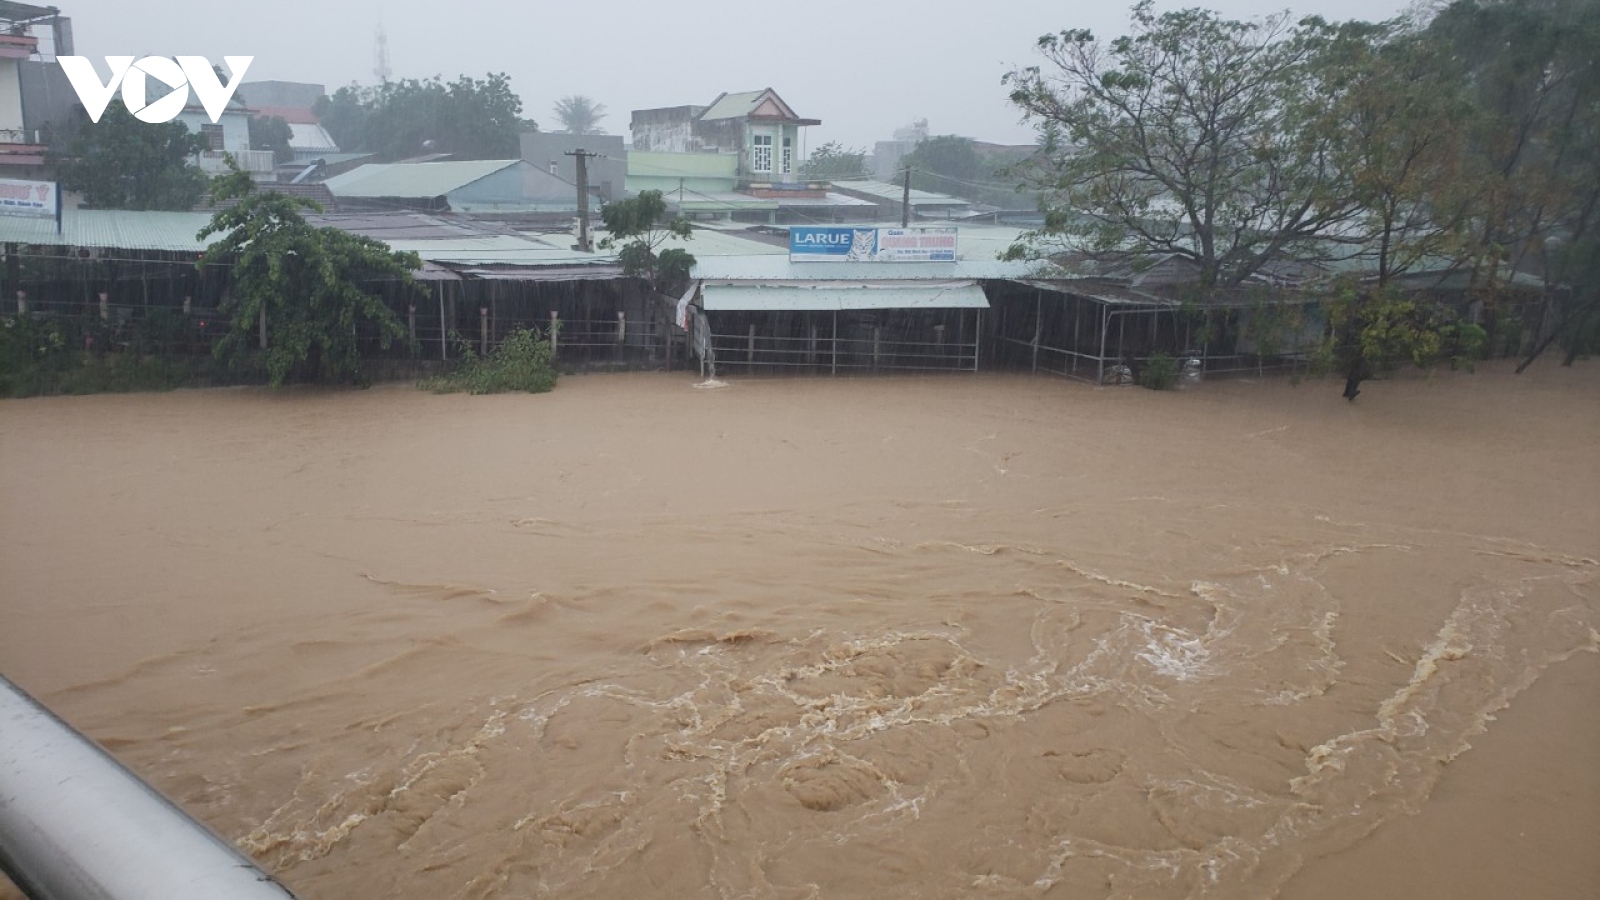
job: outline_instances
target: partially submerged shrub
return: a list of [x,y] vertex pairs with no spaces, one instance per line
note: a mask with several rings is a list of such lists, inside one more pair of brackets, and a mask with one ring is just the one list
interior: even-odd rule
[[1157,352],[1146,361],[1141,371],[1139,381],[1142,386],[1155,390],[1166,390],[1175,386],[1178,376],[1178,364],[1174,358],[1163,352]]
[[536,329],[520,328],[510,334],[486,356],[480,357],[465,348],[461,364],[455,371],[424,380],[420,387],[439,393],[467,392],[473,394],[485,394],[523,391],[533,393],[547,392],[555,388],[557,372],[553,364],[554,351],[550,340],[541,336]]

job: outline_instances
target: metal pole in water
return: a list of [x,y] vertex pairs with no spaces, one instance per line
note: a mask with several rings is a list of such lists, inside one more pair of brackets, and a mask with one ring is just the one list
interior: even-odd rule
[[0,675],[0,869],[33,900],[294,900],[294,895],[219,836],[215,835],[89,740],[4,677]]

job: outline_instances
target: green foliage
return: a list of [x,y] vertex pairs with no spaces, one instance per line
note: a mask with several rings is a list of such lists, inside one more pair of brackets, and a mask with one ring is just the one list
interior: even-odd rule
[[1346,281],[1336,286],[1326,299],[1327,333],[1316,360],[1318,369],[1332,371],[1346,378],[1346,397],[1353,400],[1361,382],[1408,362],[1420,368],[1444,362],[1469,368],[1482,356],[1487,335],[1481,327],[1460,321],[1452,310],[1423,296],[1381,287],[1369,287]]
[[1083,29],[1040,37],[1037,47],[1049,66],[1015,69],[1005,77],[1012,101],[1039,130],[1042,151],[1017,174],[1045,194],[1046,225],[1031,236],[1035,249],[1058,242],[1079,250],[1177,254],[1198,264],[1202,285],[1241,283],[1281,251],[1336,228],[1353,214],[1342,172],[1326,163],[1333,133],[1313,126],[1331,98],[1321,93],[1314,64],[1327,27],[1315,18],[1294,26],[1285,14],[1249,22],[1227,20],[1207,10],[1189,9],[1157,15],[1147,0],[1133,7],[1134,33],[1105,43]]
[[838,142],[830,141],[814,150],[800,168],[800,173],[810,178],[851,178],[866,175],[866,153],[865,149],[847,148]]
[[1157,352],[1146,361],[1140,373],[1139,381],[1142,386],[1154,390],[1168,390],[1176,385],[1178,377],[1178,364],[1176,360],[1164,352]]
[[171,322],[158,321],[136,326],[125,342],[112,341],[112,327],[96,318],[10,316],[0,318],[0,397],[166,390],[211,382],[217,374],[201,361],[165,356],[155,351],[145,329],[166,329]]
[[695,258],[682,248],[657,249],[670,238],[693,239],[690,222],[682,218],[666,220],[667,206],[661,191],[651,189],[631,198],[606,205],[600,212],[608,234],[599,244],[600,249],[614,249],[621,243],[619,258],[625,274],[646,279],[656,291],[669,294],[681,293],[687,286]]
[[521,118],[522,105],[504,73],[491,73],[481,80],[462,75],[455,82],[444,83],[438,76],[425,80],[409,79],[367,87],[352,85],[338,89],[333,95],[319,99],[315,109],[321,122],[343,150],[375,152],[389,159],[401,159],[429,152],[445,152],[471,159],[508,159],[520,156],[520,132],[538,128],[534,123]]
[[570,95],[560,99],[553,107],[553,111],[561,125],[561,131],[574,135],[593,135],[604,134],[605,130],[599,126],[599,122],[606,116],[606,107],[582,95]]
[[256,116],[249,119],[249,146],[255,150],[273,151],[275,163],[282,164],[293,160],[293,152],[290,146],[292,131],[289,125],[283,118],[276,116]]
[[54,319],[38,320],[20,315],[0,318],[0,396],[25,396],[44,392],[40,386],[51,377],[71,367],[74,361],[74,336],[62,327],[62,323]]
[[98,123],[84,122],[63,153],[49,155],[63,189],[82,193],[86,205],[106,209],[159,210],[188,210],[206,193],[207,177],[189,160],[209,146],[204,138],[190,132],[183,122],[156,124],[139,121],[118,101],[108,105]]
[[960,182],[976,182],[985,175],[984,167],[971,139],[955,135],[941,135],[927,138],[919,142],[901,161],[902,168],[913,168],[912,185],[918,189],[953,194],[952,187],[961,187]]
[[305,221],[302,210],[318,208],[313,202],[279,193],[256,191],[247,174],[233,166],[230,174],[217,178],[213,198],[238,202],[216,213],[198,237],[221,236],[206,249],[207,261],[225,260],[231,264],[232,288],[219,308],[230,321],[230,331],[217,347],[219,358],[248,354],[257,339],[259,318],[265,311],[269,342],[262,359],[274,385],[282,384],[293,372],[315,381],[360,380],[357,329],[361,322],[375,326],[383,346],[407,335],[406,326],[370,287],[379,282],[398,283],[403,291],[421,295],[410,274],[422,266],[417,254],[392,252],[384,243],[328,227],[316,228]]
[[1341,236],[1361,244],[1366,265],[1380,285],[1409,270],[1460,255],[1462,230],[1473,215],[1468,193],[1462,189],[1467,123],[1474,113],[1464,85],[1444,50],[1393,23],[1378,25],[1352,21],[1339,27],[1318,54],[1317,75],[1331,101],[1314,126],[1335,137],[1330,144],[1334,165],[1348,176],[1348,189],[1359,211]]
[[557,380],[552,343],[535,329],[519,328],[506,337],[487,357],[479,357],[467,346],[461,346],[462,362],[455,371],[424,380],[420,387],[439,393],[467,392],[473,394],[486,394],[512,392],[544,393],[554,389]]

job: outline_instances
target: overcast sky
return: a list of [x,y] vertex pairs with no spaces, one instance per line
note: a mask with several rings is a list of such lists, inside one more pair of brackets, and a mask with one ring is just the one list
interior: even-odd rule
[[[960,4],[938,0],[813,0],[807,3],[762,3],[725,0],[561,1],[282,0],[253,4],[213,0],[52,0],[73,23],[77,54],[92,57],[103,74],[103,55],[203,55],[220,65],[223,55],[254,56],[245,80],[273,79],[321,83],[331,91],[350,82],[373,83],[377,28],[383,23],[394,78],[505,72],[524,103],[524,114],[548,129],[559,127],[550,107],[561,97],[579,93],[607,105],[606,130],[627,135],[630,109],[708,103],[720,93],[772,87],[801,115],[824,123],[806,131],[808,149],[830,140],[868,149],[917,117],[928,118],[932,134],[958,134],[996,143],[1030,143],[1033,134],[1007,103],[1000,77],[1012,68],[1038,61],[1032,49],[1039,34],[1087,26],[1102,38],[1126,33],[1129,4],[1040,0],[982,0]],[[1158,3],[1158,11],[1205,4],[1231,17],[1250,18],[1284,10],[1336,19],[1386,19],[1401,13],[1408,0],[1300,0],[1292,7],[1263,0],[1215,0],[1211,3]]]

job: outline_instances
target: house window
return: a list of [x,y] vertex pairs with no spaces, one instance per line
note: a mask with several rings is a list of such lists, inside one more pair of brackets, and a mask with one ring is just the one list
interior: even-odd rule
[[784,137],[782,143],[781,172],[786,174],[792,171],[793,151],[793,139],[789,137]]
[[773,138],[769,135],[757,135],[752,138],[754,146],[752,167],[755,172],[771,172],[773,161]]
[[213,151],[221,151],[225,149],[224,130],[223,126],[218,124],[201,124],[201,134],[208,142],[209,149]]

